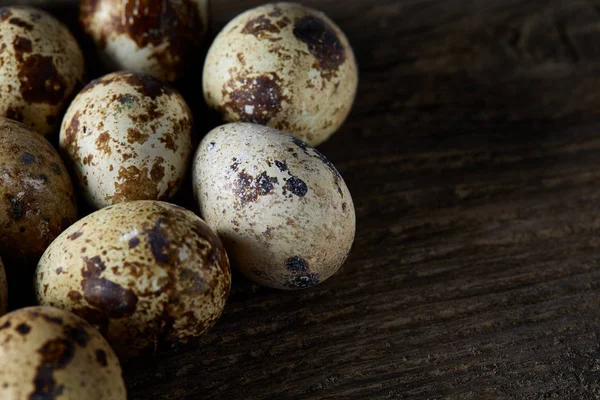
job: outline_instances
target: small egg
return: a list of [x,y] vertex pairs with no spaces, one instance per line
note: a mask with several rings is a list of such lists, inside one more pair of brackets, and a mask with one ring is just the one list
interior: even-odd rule
[[166,200],[174,196],[180,187],[191,160],[192,152],[192,113],[181,95],[168,85],[148,75],[126,72],[117,72],[93,81],[78,94],[65,115],[60,134],[60,148],[67,163],[72,169],[81,193],[91,206],[99,208],[122,202],[137,200]]
[[51,242],[65,229],[76,220],[77,213],[72,182],[58,153],[46,139],[21,123],[0,117],[0,255],[3,259],[9,276],[18,275],[27,275],[28,282],[39,258]]
[[221,237],[234,264],[248,277],[258,283],[278,289],[300,289],[315,286],[332,276],[340,267],[348,256],[355,234],[355,212],[350,192],[338,171],[321,153],[307,146],[304,142],[271,128],[249,123],[233,123],[216,128],[205,137],[197,150],[193,167],[193,188],[202,216],[210,227]]
[[66,102],[75,90],[81,87],[84,77],[84,60],[83,55],[76,41],[66,26],[50,15],[38,9],[27,7],[10,6],[0,8],[0,94],[0,115],[26,124],[42,135],[47,135],[54,132]]
[[161,1],[141,0],[83,0],[80,9],[80,22],[84,29],[93,39],[106,65],[113,70],[126,70],[146,73],[166,81],[174,81],[180,78],[196,58],[208,27],[208,0],[165,0]]
[[68,229],[52,243],[41,259],[36,272],[35,287],[39,303],[69,310],[84,318],[103,333],[113,346],[118,355],[127,358],[136,356],[146,351],[152,352],[158,345],[186,342],[202,334],[215,323],[222,312],[230,290],[231,277],[227,255],[219,239],[201,219],[192,212],[168,203],[153,201],[137,201],[108,207],[94,213],[79,221]]
[[37,400],[48,399],[81,400],[85,399],[104,400],[123,400],[127,398],[125,386],[119,361],[105,339],[84,320],[68,312],[50,307],[30,307],[17,310],[0,318],[0,395],[1,399],[24,399]]
[[5,314],[7,312],[8,304],[8,289],[5,269],[1,259],[0,260],[0,316]]
[[341,126],[349,113],[355,97],[358,83],[358,75],[355,57],[346,36],[325,14],[295,3],[274,3],[252,9],[234,18],[219,34],[211,46],[204,66],[203,79],[204,96],[209,106],[219,111],[225,120],[231,122],[243,121],[267,125],[289,133],[313,146],[323,143]]

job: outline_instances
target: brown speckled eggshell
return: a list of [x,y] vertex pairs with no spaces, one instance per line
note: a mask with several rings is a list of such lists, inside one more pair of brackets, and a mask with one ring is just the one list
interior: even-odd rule
[[37,134],[23,124],[4,118],[0,118],[0,254],[10,276],[26,268],[32,268],[28,272],[32,271],[41,255],[51,242],[65,229],[76,220],[77,212],[71,180],[63,163],[57,152],[45,138]]
[[221,32],[214,41],[208,53],[203,72],[203,92],[208,105],[218,110],[226,121],[233,122],[239,121],[252,122],[270,126],[289,133],[313,146],[320,144],[333,134],[343,123],[350,111],[358,85],[358,75],[355,57],[346,36],[325,14],[294,3],[273,3],[250,10],[233,19]]
[[17,310],[0,318],[0,399],[121,400],[127,399],[126,391],[119,360],[104,338],[84,320],[68,312],[50,307],[30,307]]
[[65,115],[60,134],[60,147],[66,161],[72,169],[81,193],[91,206],[98,208],[126,201],[141,200],[166,200],[174,196],[180,187],[190,163],[192,154],[192,130],[193,118],[190,110],[182,96],[168,85],[148,75],[125,72],[119,72],[105,76],[90,83],[76,97]]
[[84,58],[79,46],[67,27],[50,15],[40,10],[28,7],[1,7],[0,15],[0,115],[25,123],[39,133],[45,135],[52,133],[56,127],[66,101],[82,83],[84,79]]
[[99,51],[107,66],[113,70],[126,70],[146,73],[167,81],[174,81],[182,76],[198,53],[207,28],[208,20],[208,0],[85,0],[81,2],[80,15],[81,24],[86,32],[93,38]]
[[200,335],[213,325],[222,312],[230,289],[230,269],[226,253],[219,239],[198,216],[187,210],[168,203],[153,201],[137,201],[108,207],[94,213],[76,223],[63,233],[46,251],[39,263],[35,281],[37,298],[40,303],[70,310],[86,319],[101,331],[113,346],[119,357],[134,357],[147,350],[151,352],[162,342],[170,343],[185,342]]
[[320,153],[299,140],[271,128],[249,123],[233,123],[216,128],[205,137],[197,150],[193,170],[194,191],[203,218],[221,237],[234,264],[249,278],[264,285],[281,289],[300,289],[314,286],[332,276],[345,261],[352,245],[355,233],[355,211],[349,190],[335,167]]

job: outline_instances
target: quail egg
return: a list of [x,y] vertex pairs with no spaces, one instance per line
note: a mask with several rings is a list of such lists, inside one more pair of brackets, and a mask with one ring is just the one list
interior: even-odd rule
[[83,55],[76,41],[66,26],[44,11],[28,7],[10,6],[0,8],[0,115],[26,124],[42,135],[47,135],[53,132],[56,127],[66,102],[84,80],[84,60]]
[[314,286],[327,279],[337,271],[346,259],[352,245],[355,233],[355,212],[350,192],[338,171],[321,153],[307,146],[304,142],[268,127],[247,123],[233,123],[216,128],[205,137],[197,150],[193,167],[194,191],[202,216],[210,227],[218,233],[225,245],[233,263],[249,278],[263,285],[281,289],[300,289]]
[[192,155],[192,114],[184,99],[168,85],[148,75],[128,72],[117,72],[93,81],[78,94],[65,115],[60,134],[60,147],[66,161],[72,169],[80,191],[89,204],[96,208],[127,201],[140,200],[166,200],[174,196],[182,183]]
[[293,3],[273,3],[252,9],[234,18],[219,34],[209,50],[203,71],[203,92],[208,105],[219,111],[225,120],[230,122],[243,121],[267,125],[289,133],[313,146],[322,143],[340,127],[348,115],[355,97],[358,81],[356,60],[347,38],[337,25],[321,12]]
[[84,320],[68,312],[50,307],[30,307],[17,310],[0,318],[0,395],[1,399],[13,399],[116,400],[125,400],[127,396],[121,369],[118,359],[104,338]]
[[10,278],[17,275],[27,275],[27,283],[32,279],[30,275],[46,247],[65,229],[76,220],[77,212],[71,180],[59,155],[47,140],[24,125],[6,118],[0,118],[0,253]]
[[113,70],[127,70],[146,73],[167,81],[174,81],[182,76],[194,59],[198,52],[208,26],[208,0],[165,0],[161,1],[141,0],[85,0],[81,3],[80,20],[84,29],[93,39],[107,65]]
[[157,201],[137,201],[111,206],[96,212],[77,222],[56,239],[41,258],[35,277],[36,293],[39,303],[69,310],[86,319],[101,331],[112,345],[118,355],[127,358],[154,351],[159,345],[186,342],[200,335],[213,325],[223,310],[230,288],[230,269],[226,253],[219,239],[202,220],[192,212],[171,204]]

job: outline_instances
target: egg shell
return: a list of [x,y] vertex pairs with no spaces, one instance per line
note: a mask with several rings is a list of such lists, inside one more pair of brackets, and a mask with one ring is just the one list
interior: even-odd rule
[[104,338],[84,320],[68,312],[50,307],[30,307],[11,312],[0,319],[0,398],[7,399],[121,400],[127,399],[121,368],[118,359]]
[[193,118],[190,110],[181,95],[168,85],[148,75],[125,72],[119,72],[105,76],[90,83],[75,98],[64,118],[60,134],[60,147],[65,160],[72,169],[81,193],[91,206],[98,208],[126,201],[141,200],[166,200],[174,196],[180,187],[192,158],[192,130]]
[[0,316],[5,314],[7,312],[8,304],[8,288],[5,269],[2,261],[0,258]]
[[46,139],[21,123],[0,117],[0,255],[3,259],[9,276],[31,273],[45,249],[60,233],[76,220],[77,211],[71,179],[58,153]]
[[83,55],[76,41],[66,26],[44,11],[29,7],[20,7],[13,6],[0,8],[0,115],[25,123],[43,136],[53,132],[60,121],[60,117],[66,102],[76,90],[81,87],[85,72]]
[[210,227],[221,237],[234,264],[249,278],[264,285],[281,289],[299,289],[313,286],[327,279],[337,271],[348,255],[355,235],[355,213],[351,195],[339,172],[324,156],[301,141],[271,128],[249,123],[233,123],[216,128],[204,138],[196,153],[193,169],[194,191],[202,216]]
[[342,31],[324,13],[293,3],[273,3],[250,10],[234,18],[219,34],[209,50],[203,71],[203,92],[208,105],[220,112],[225,120],[230,122],[243,121],[267,125],[289,133],[313,146],[320,144],[333,134],[343,123],[350,111],[357,90],[358,76],[356,61],[348,40]]
[[101,56],[108,67],[114,70],[126,70],[146,73],[167,81],[174,81],[182,76],[196,57],[208,26],[208,0],[85,0],[81,2],[80,21],[84,29],[94,40]]
[[86,319],[101,331],[121,357],[134,357],[146,351],[152,352],[162,343],[170,344],[187,341],[202,334],[215,323],[222,312],[230,290],[231,277],[227,255],[219,239],[198,216],[187,210],[168,203],[153,201],[137,201],[108,207],[94,213],[76,223],[63,233],[46,251],[39,263],[35,281],[37,298],[40,304],[50,305],[69,310]]

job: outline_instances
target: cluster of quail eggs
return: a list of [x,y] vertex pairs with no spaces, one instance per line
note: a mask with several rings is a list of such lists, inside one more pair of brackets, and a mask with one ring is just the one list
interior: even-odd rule
[[[86,84],[83,52],[67,27],[43,10],[18,6],[0,8],[0,314],[16,309],[0,318],[0,398],[126,399],[119,361],[157,352],[159,348],[192,341],[212,327],[223,311],[231,286],[230,262],[250,280],[272,288],[293,290],[312,287],[333,276],[347,258],[355,236],[355,213],[351,194],[337,169],[314,147],[336,132],[349,114],[358,86],[357,64],[346,36],[324,13],[293,3],[275,3],[257,7],[236,17],[218,34],[208,52],[203,69],[202,89],[206,103],[228,122],[207,133],[195,131],[193,111],[172,84],[198,69],[197,57],[208,28],[208,0],[82,0],[79,19],[110,73]],[[171,203],[187,178],[191,178],[197,213]],[[57,149],[48,141],[58,131]],[[34,296],[38,305],[17,309],[29,303]],[[83,217],[82,209],[97,210]]]

